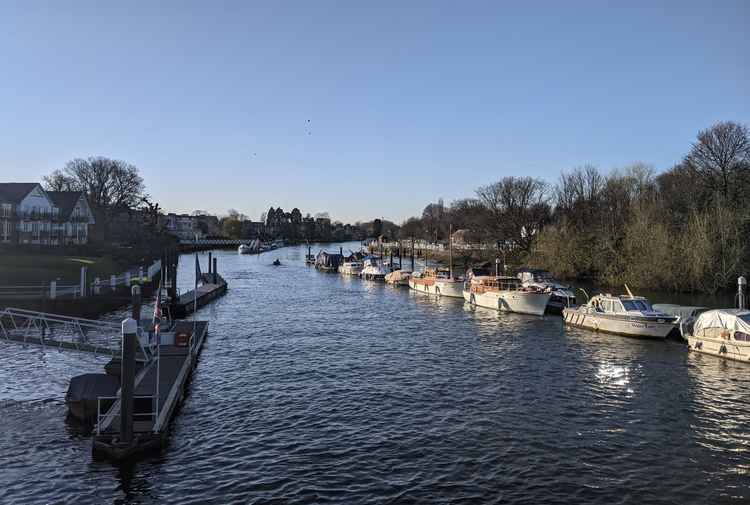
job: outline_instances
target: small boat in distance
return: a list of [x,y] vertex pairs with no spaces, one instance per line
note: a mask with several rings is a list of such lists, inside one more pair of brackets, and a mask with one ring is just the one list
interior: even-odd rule
[[576,296],[569,286],[561,283],[553,278],[550,272],[545,270],[528,268],[524,267],[519,270],[517,275],[524,287],[530,287],[545,290],[550,290],[552,294],[547,306],[547,312],[558,314],[562,314],[562,310],[567,307],[572,307],[576,305]]
[[398,269],[390,273],[385,276],[385,282],[388,284],[398,286],[409,286],[409,280],[411,277],[412,272]]
[[353,260],[354,261],[345,260],[339,267],[339,272],[343,275],[356,276],[360,276],[364,267],[363,263],[359,261]]
[[249,245],[245,244],[241,244],[238,248],[238,253],[241,254],[251,254],[253,251]]
[[281,264],[280,260],[278,259],[277,259],[272,263],[274,267],[275,266],[280,266]]
[[541,290],[537,288],[523,287],[519,279],[515,277],[503,276],[474,276],[464,284],[463,298],[472,305],[503,311],[542,316],[545,311],[551,295],[550,291]]
[[386,276],[391,272],[390,268],[384,265],[380,259],[374,256],[366,256],[363,261],[362,278],[366,280],[377,281],[384,281]]
[[615,296],[610,294],[602,294],[594,296],[584,305],[573,308],[564,308],[563,313],[564,321],[568,324],[596,331],[600,331],[627,336],[647,338],[665,338],[675,327],[677,317],[655,311],[647,299],[639,296],[634,296],[627,287],[628,295]]
[[416,291],[439,296],[445,296],[457,298],[463,298],[463,289],[464,283],[462,278],[456,278],[450,275],[450,269],[426,268],[423,272],[412,275],[409,281],[410,288]]
[[409,286],[416,291],[439,296],[446,296],[456,298],[463,298],[464,279],[453,275],[452,233],[452,232],[452,224],[449,228],[449,268],[426,268],[427,260],[425,257],[425,270],[420,273],[416,273],[412,274],[409,280]]

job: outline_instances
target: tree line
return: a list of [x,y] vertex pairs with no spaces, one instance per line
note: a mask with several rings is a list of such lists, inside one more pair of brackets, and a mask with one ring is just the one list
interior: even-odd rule
[[446,241],[450,225],[468,242],[494,243],[508,264],[526,264],[547,269],[564,278],[590,279],[605,285],[620,285],[625,282],[632,287],[686,291],[714,292],[733,285],[738,275],[747,274],[750,263],[750,249],[745,238],[750,230],[750,136],[747,126],[733,122],[720,122],[700,132],[684,158],[672,168],[658,175],[650,165],[638,163],[607,173],[589,164],[563,172],[555,184],[531,177],[508,177],[477,189],[474,197],[458,200],[447,206],[441,200],[427,205],[420,216],[407,219],[398,231],[401,238],[415,237],[435,241]]

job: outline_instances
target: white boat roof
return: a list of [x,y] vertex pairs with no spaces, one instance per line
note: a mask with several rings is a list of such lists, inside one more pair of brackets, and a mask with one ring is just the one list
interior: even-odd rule
[[744,309],[716,309],[704,312],[699,316],[694,325],[694,330],[696,335],[701,330],[709,328],[722,328],[734,331],[739,331],[750,334],[750,310]]
[[605,299],[628,300],[642,300],[649,301],[644,297],[640,296],[620,295],[614,295],[607,293],[601,293],[603,294],[598,294],[592,297],[592,299],[596,298]]

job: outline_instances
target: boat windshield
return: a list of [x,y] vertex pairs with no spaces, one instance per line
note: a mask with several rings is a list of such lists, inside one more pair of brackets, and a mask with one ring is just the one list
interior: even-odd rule
[[645,300],[622,300],[622,303],[626,311],[649,311],[652,309]]

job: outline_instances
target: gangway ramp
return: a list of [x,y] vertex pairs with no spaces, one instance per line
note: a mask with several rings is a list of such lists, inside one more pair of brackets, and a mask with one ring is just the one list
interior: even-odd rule
[[[69,350],[110,356],[114,358],[121,357],[121,324],[117,323],[80,318],[16,308],[6,308],[0,311],[0,340],[61,350]],[[139,351],[136,359],[141,362],[147,362],[151,360],[153,352],[148,333],[145,329],[139,327]]]

